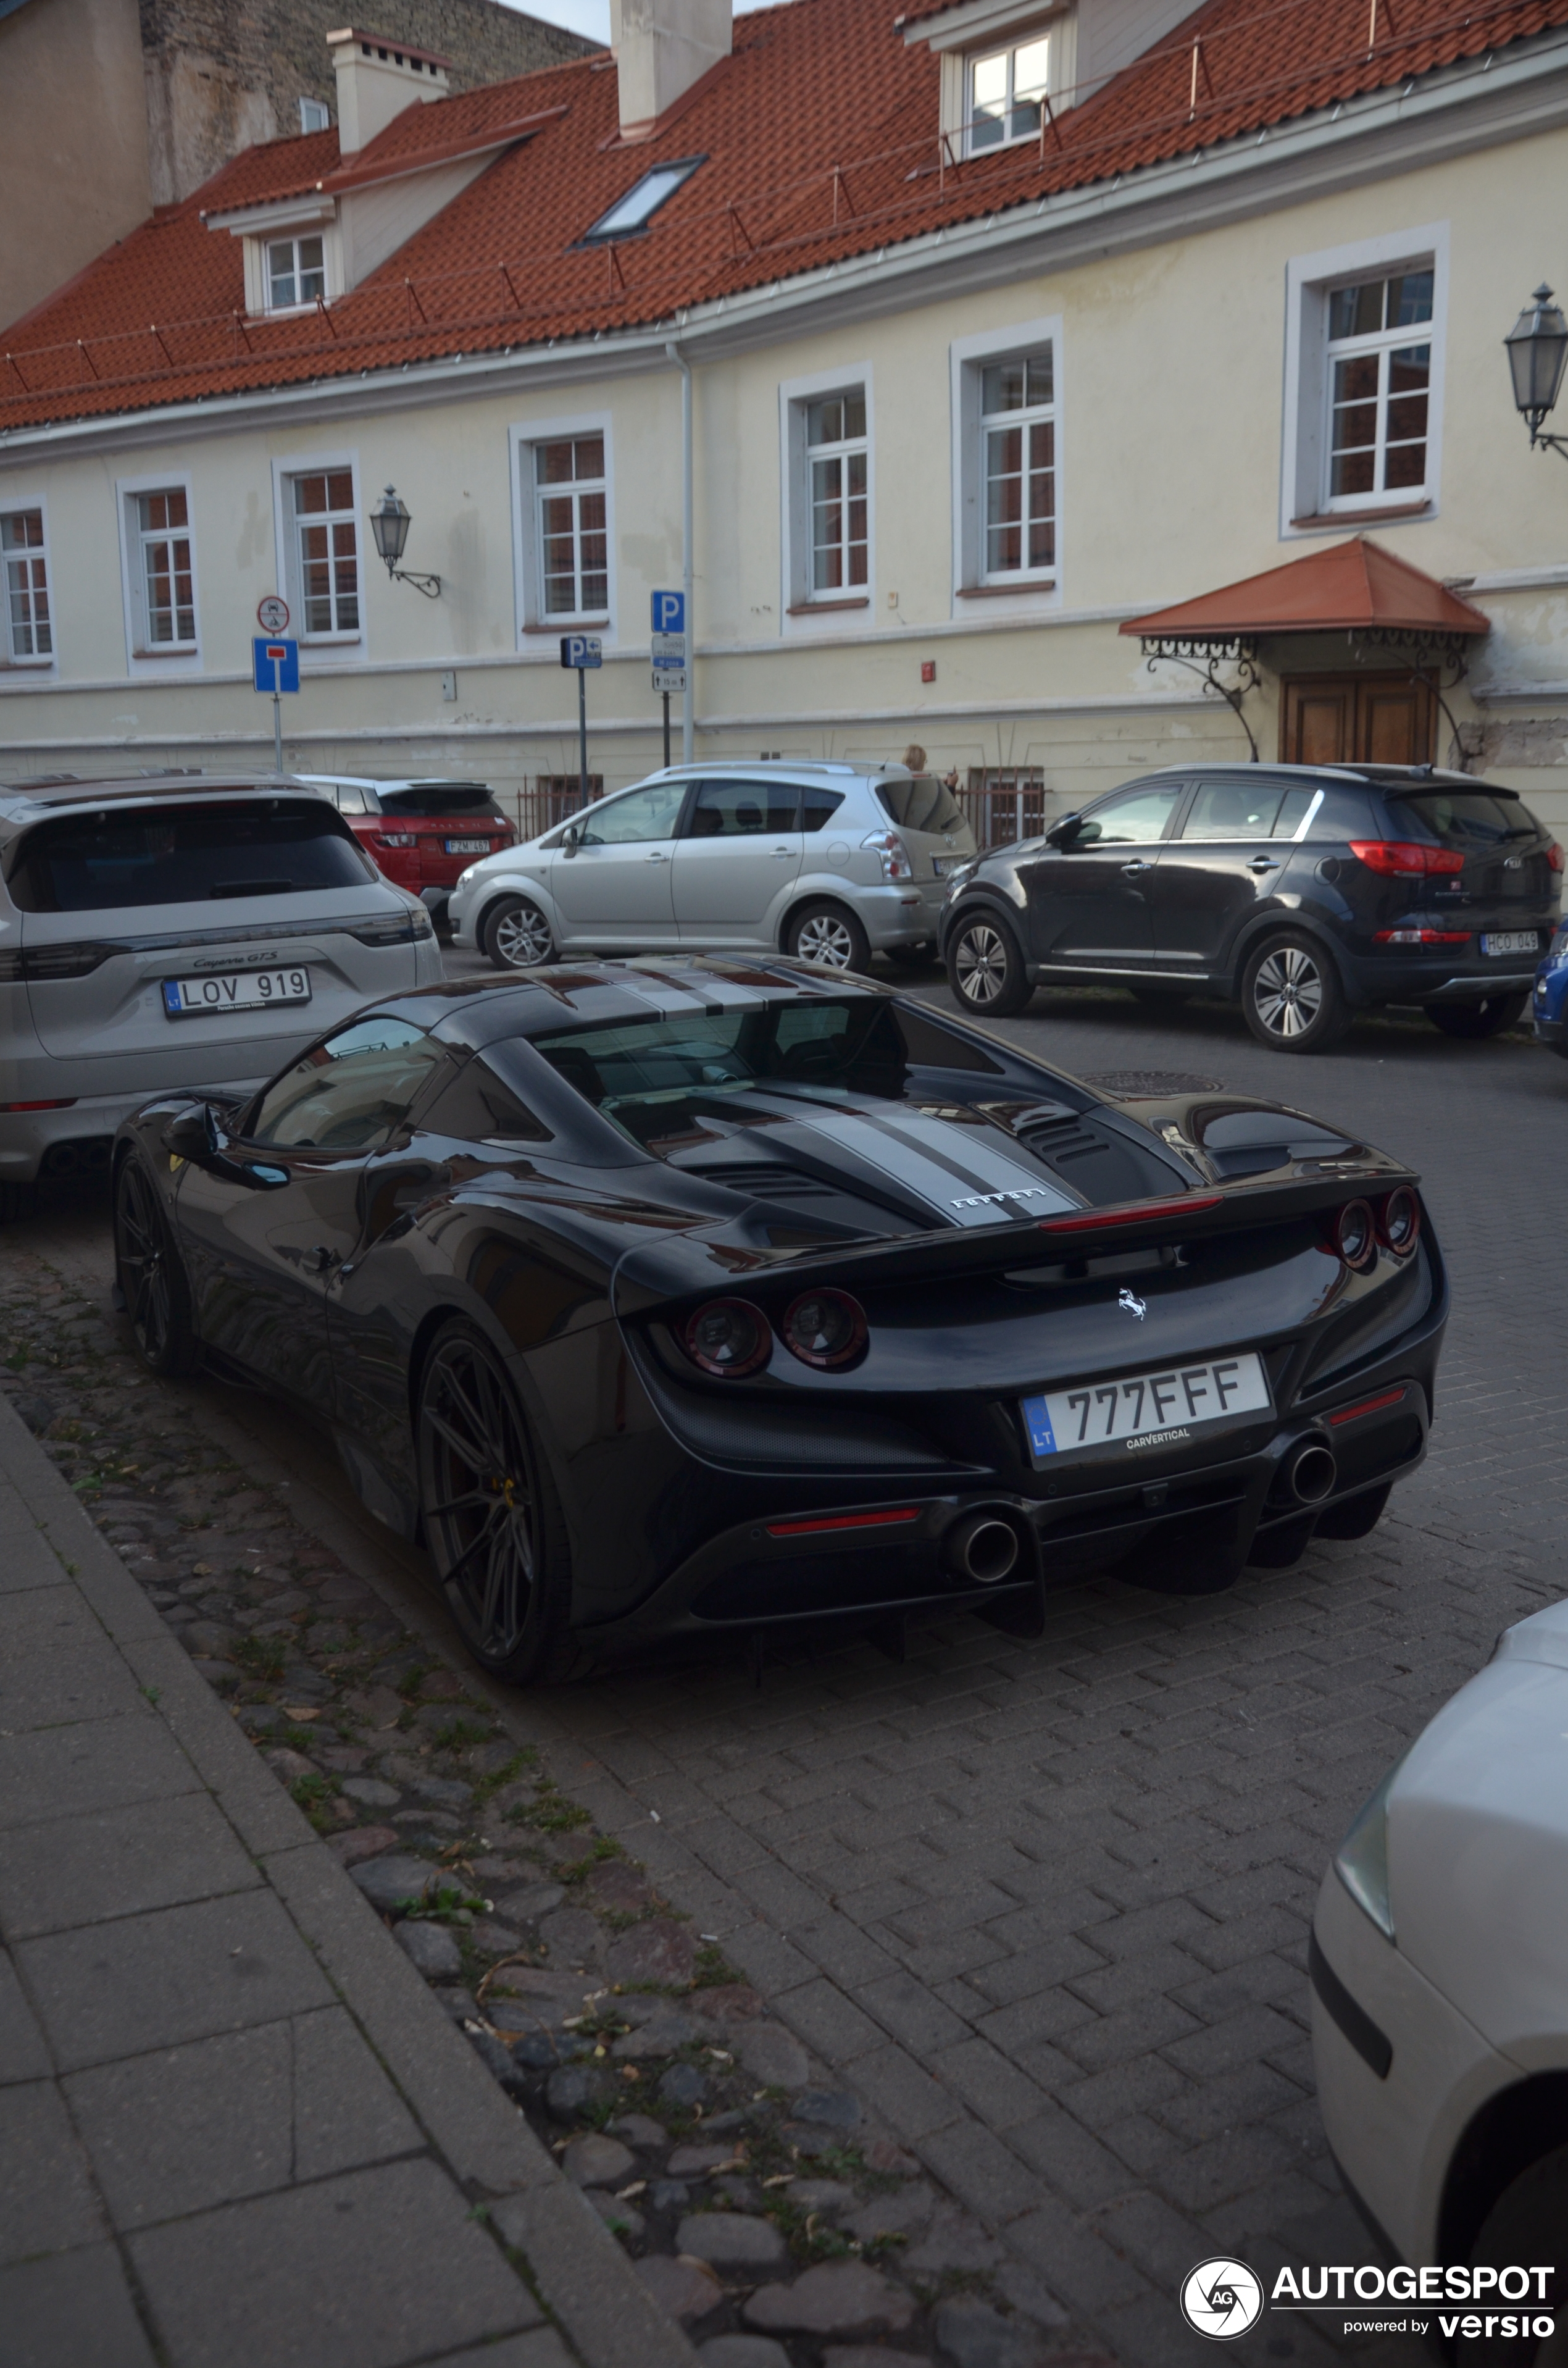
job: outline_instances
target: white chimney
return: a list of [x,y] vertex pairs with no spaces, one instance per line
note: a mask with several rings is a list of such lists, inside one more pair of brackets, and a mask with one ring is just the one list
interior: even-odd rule
[[666,113],[710,68],[732,52],[732,0],[611,0],[611,43],[617,61],[620,132],[624,140],[650,138]]
[[357,154],[415,101],[429,101],[447,96],[449,60],[371,32],[344,28],[326,36],[335,74],[340,154],[346,159]]

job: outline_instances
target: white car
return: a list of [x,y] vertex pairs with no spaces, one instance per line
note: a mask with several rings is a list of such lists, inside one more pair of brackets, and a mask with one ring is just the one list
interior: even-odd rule
[[383,878],[329,800],[287,778],[173,773],[93,781],[64,777],[0,788],[0,1217],[25,1214],[38,1180],[104,1167],[118,1123],[151,1096],[182,1084],[242,1088],[262,1083],[324,1030],[373,997],[439,980],[442,969],[432,922],[420,900]]
[[[1560,2363],[1568,2358],[1568,1601],[1505,1631],[1490,1663],[1444,1707],[1383,1781],[1352,1826],[1321,1889],[1311,1940],[1313,2043],[1323,2120],[1346,2183],[1383,2248],[1401,2263],[1553,2268],[1546,2305],[1556,2332],[1500,2329],[1459,2358]],[[1494,2314],[1520,2310],[1517,2276],[1485,2301]]]
[[599,801],[534,839],[473,864],[460,874],[448,908],[456,944],[482,951],[499,968],[527,968],[579,952],[779,951],[842,970],[865,971],[874,951],[911,960],[934,947],[948,875],[976,851],[972,830],[942,781],[897,768],[717,761],[676,768]]

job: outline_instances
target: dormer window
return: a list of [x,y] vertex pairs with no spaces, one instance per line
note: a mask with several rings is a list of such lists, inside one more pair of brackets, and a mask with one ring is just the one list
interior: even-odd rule
[[318,233],[273,239],[266,242],[267,284],[267,311],[277,312],[298,309],[325,299],[326,288],[324,237]]
[[966,152],[971,154],[1040,134],[1042,104],[1050,87],[1052,40],[1051,34],[1038,34],[1013,46],[973,56],[966,62]]
[[644,174],[625,195],[585,233],[585,243],[623,237],[643,230],[656,211],[666,202],[704,161],[700,156],[653,168]]

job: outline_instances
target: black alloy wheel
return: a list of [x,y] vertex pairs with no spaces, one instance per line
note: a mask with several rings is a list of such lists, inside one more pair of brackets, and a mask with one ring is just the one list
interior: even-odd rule
[[1025,1008],[1033,992],[1018,941],[1006,921],[989,908],[984,908],[960,921],[949,938],[946,957],[949,986],[960,1007],[978,1017],[1001,1018],[1014,1016]]
[[1310,935],[1291,932],[1270,937],[1250,955],[1244,969],[1241,996],[1244,1017],[1254,1037],[1273,1051],[1292,1053],[1312,1053],[1328,1049],[1345,1035],[1353,1019],[1329,957]]
[[189,1372],[198,1361],[199,1349],[191,1318],[190,1293],[183,1265],[158,1200],[156,1187],[142,1160],[133,1154],[123,1162],[116,1180],[113,1209],[116,1270],[138,1354],[145,1366],[158,1376],[172,1377]]
[[852,911],[835,902],[825,900],[806,905],[791,916],[786,934],[785,951],[800,960],[838,971],[864,973],[870,967],[871,951],[865,929]]
[[531,901],[519,895],[499,898],[483,918],[483,951],[492,964],[501,970],[533,968],[553,961],[556,951],[551,928],[543,913]]
[[1424,1007],[1426,1014],[1435,1027],[1451,1038],[1466,1040],[1486,1040],[1506,1031],[1519,1020],[1530,1000],[1528,989],[1491,995],[1475,1003],[1436,1004]]
[[425,1539],[438,1581],[469,1652],[487,1671],[513,1684],[567,1676],[577,1654],[564,1621],[569,1594],[569,1554],[560,1503],[499,1357],[472,1327],[457,1318],[440,1331],[422,1369],[415,1421],[418,1486]]

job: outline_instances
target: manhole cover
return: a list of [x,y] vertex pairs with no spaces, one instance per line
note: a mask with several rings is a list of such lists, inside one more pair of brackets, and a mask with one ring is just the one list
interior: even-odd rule
[[1225,1090],[1221,1081],[1194,1074],[1140,1070],[1122,1070],[1085,1075],[1084,1082],[1116,1098],[1151,1097]]

